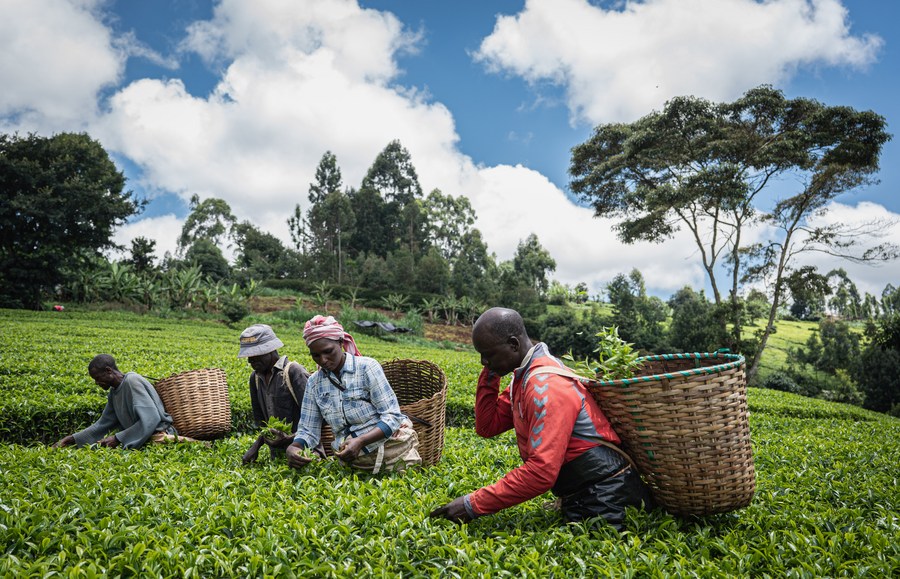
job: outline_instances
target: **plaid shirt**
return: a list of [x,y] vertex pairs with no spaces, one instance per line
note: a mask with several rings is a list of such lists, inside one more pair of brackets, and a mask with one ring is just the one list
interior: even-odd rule
[[[376,449],[398,429],[404,417],[400,410],[399,403],[379,363],[372,358],[347,354],[339,378],[321,367],[309,377],[303,399],[297,433],[294,440],[311,449],[318,445],[323,421],[331,427],[335,438],[333,446],[336,451],[345,437],[358,437],[378,426],[384,433],[386,437],[364,448],[367,453]],[[340,382],[342,391],[332,380]]]

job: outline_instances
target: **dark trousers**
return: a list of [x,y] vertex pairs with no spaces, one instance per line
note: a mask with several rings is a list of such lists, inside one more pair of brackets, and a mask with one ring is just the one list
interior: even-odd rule
[[628,506],[652,508],[653,500],[649,489],[637,472],[624,457],[615,451],[604,446],[597,446],[585,452],[562,467],[552,492],[561,499],[561,513],[569,521],[578,521],[599,516],[603,518],[619,531],[623,529],[625,511]]

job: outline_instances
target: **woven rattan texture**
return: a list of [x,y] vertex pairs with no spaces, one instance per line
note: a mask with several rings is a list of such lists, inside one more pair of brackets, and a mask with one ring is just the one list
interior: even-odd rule
[[[624,448],[635,461],[644,479],[651,487],[658,503],[671,513],[683,515],[706,515],[731,511],[749,505],[755,490],[755,475],[749,428],[744,364],[720,372],[655,379],[634,384],[586,382],[587,386],[622,439]],[[636,375],[651,376],[722,364],[723,358],[712,357],[708,359],[659,360],[645,363]]]
[[210,440],[226,436],[231,430],[231,411],[228,394],[226,375],[224,370],[216,368],[194,370],[170,376],[159,381],[154,385],[167,411],[173,417],[173,424],[180,435],[186,436],[202,440]]
[[[419,450],[423,466],[433,466],[440,461],[444,444],[447,379],[440,367],[430,361],[405,359],[396,359],[382,363],[385,374],[398,399],[401,411],[411,418],[419,440]],[[331,444],[335,437],[327,423],[322,430],[322,442],[326,452],[330,457],[333,452]]]

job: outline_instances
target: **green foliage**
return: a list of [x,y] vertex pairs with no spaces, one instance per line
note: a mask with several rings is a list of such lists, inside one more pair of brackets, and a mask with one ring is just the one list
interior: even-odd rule
[[[557,512],[541,507],[550,494],[462,526],[426,517],[432,508],[494,481],[521,463],[511,432],[492,439],[478,438],[470,428],[447,428],[443,459],[437,466],[391,476],[372,477],[336,467],[334,461],[317,461],[299,472],[276,460],[241,466],[240,458],[256,430],[249,422],[248,364],[237,357],[237,332],[218,323],[164,319],[121,313],[70,312],[0,311],[0,333],[17,338],[0,345],[0,426],[5,443],[0,446],[0,541],[4,546],[0,576],[350,576],[647,576],[895,577],[900,569],[900,497],[896,472],[900,456],[900,421],[856,407],[753,387],[747,391],[758,489],[751,505],[737,512],[700,519],[679,519],[659,511],[629,513],[623,535],[603,525],[565,524]],[[224,367],[240,433],[211,445],[151,445],[141,451],[18,446],[10,441],[54,440],[93,421],[106,398],[87,376],[87,361],[100,350],[113,352],[121,368],[157,378],[198,367]],[[362,335],[356,339],[364,354],[383,360],[399,357],[432,360],[443,369],[449,380],[448,419],[454,424],[470,424],[479,362],[473,350],[454,352],[415,343],[388,342]],[[280,352],[313,368],[296,322],[266,319],[287,344]]]
[[596,358],[577,360],[570,351],[564,358],[574,362],[576,371],[581,372],[588,376],[594,376],[603,380],[616,380],[633,377],[635,369],[640,365],[638,361],[639,353],[633,349],[633,345],[620,338],[617,327],[603,327],[596,335],[598,339],[595,350]]
[[190,201],[190,212],[183,225],[181,234],[178,240],[178,248],[181,253],[199,239],[205,239],[218,246],[229,237],[236,220],[227,202],[221,199],[211,197],[201,201],[198,195],[194,194]]
[[192,242],[187,248],[184,261],[189,265],[198,267],[200,272],[214,281],[223,281],[231,277],[232,270],[227,260],[224,256],[220,248],[211,240],[207,238],[199,238]]
[[775,372],[766,377],[761,384],[761,388],[771,389],[785,392],[796,393],[794,394],[800,393],[800,388],[794,380],[787,374],[783,372]]
[[708,352],[715,351],[725,343],[726,337],[721,325],[716,317],[715,306],[707,300],[702,290],[698,293],[689,287],[684,287],[669,299],[668,304],[672,312],[672,318],[668,334],[668,340],[672,347],[683,352]]
[[550,254],[540,243],[536,235],[532,233],[524,240],[520,240],[512,263],[515,276],[523,283],[533,288],[539,295],[547,291],[550,281],[548,275],[556,270],[556,263]]
[[647,295],[643,276],[639,270],[633,269],[628,276],[619,273],[606,287],[613,310],[611,324],[617,327],[622,334],[623,338],[636,344],[638,348],[655,353],[664,351],[669,348],[665,341],[665,334],[662,323],[668,318],[667,306],[659,298]]
[[547,344],[551,352],[568,352],[572,355],[579,358],[586,358],[595,351],[597,333],[605,325],[604,318],[592,311],[580,313],[568,308],[561,308],[549,312],[539,320],[539,326],[536,330],[536,337]]
[[381,299],[381,303],[385,308],[395,312],[399,312],[409,307],[409,298],[405,295],[396,293],[394,294],[390,294]]
[[895,313],[884,318],[867,330],[870,340],[861,353],[859,362],[853,370],[854,376],[864,397],[864,407],[881,412],[889,412],[895,416],[900,416],[900,314]]
[[50,293],[59,285],[74,280],[78,271],[103,250],[113,248],[113,231],[144,206],[133,198],[130,191],[123,192],[125,179],[101,145],[86,134],[61,133],[47,139],[33,134],[23,137],[0,134],[0,307],[40,308],[42,295]]
[[221,311],[232,324],[236,324],[250,314],[250,309],[247,303],[247,300],[241,297],[226,297],[221,304]]

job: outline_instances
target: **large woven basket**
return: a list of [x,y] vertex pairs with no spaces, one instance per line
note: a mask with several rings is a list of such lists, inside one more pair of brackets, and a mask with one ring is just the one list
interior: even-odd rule
[[755,493],[755,476],[750,437],[743,356],[717,352],[659,355],[639,358],[640,365],[635,378],[610,381],[585,381],[586,386],[598,402],[652,491],[657,502],[669,512],[681,515],[706,515],[731,511],[747,506]]
[[[440,461],[444,444],[445,424],[445,408],[447,385],[447,379],[440,367],[430,361],[406,359],[395,359],[381,364],[390,385],[397,396],[401,411],[410,418],[417,433],[419,442],[418,450],[422,458],[422,466],[433,466]],[[334,453],[331,444],[334,439],[333,433],[327,424],[323,424],[322,433],[322,443],[328,456]]]
[[219,438],[229,433],[231,429],[231,412],[225,371],[217,368],[193,370],[173,375],[158,381],[154,385],[167,411],[173,417],[173,424],[179,435],[205,440]]

